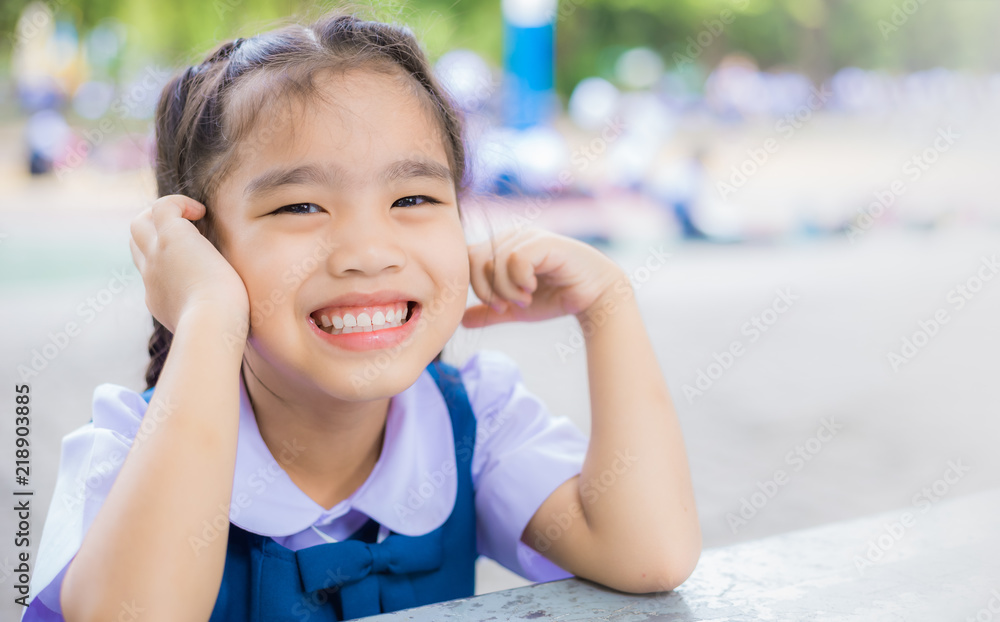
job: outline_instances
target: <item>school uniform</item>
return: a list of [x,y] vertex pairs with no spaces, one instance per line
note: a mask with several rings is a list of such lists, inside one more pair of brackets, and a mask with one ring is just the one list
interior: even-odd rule
[[[458,368],[440,362],[429,365],[412,385],[390,401],[382,451],[370,476],[352,495],[326,510],[298,488],[281,467],[303,450],[292,442],[272,453],[262,440],[244,383],[240,377],[240,415],[225,571],[211,620],[343,620],[473,595],[475,560],[482,554],[531,581],[548,581],[572,576],[520,541],[520,535],[539,506],[560,485],[581,471],[588,439],[569,419],[552,417],[544,404],[526,389],[514,361],[499,351],[483,350]],[[31,600],[21,620],[63,620],[58,596],[63,576],[119,471],[140,426],[153,389],[140,394],[118,385],[104,384],[94,389],[93,420],[64,437],[56,486],[43,531],[30,587]],[[203,534],[192,534],[192,547],[208,541],[213,532],[208,526]]]

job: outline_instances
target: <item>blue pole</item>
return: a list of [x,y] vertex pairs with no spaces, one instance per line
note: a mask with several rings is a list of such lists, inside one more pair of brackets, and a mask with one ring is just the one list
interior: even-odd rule
[[523,129],[550,122],[555,110],[554,75],[554,35],[557,0],[501,0],[504,23],[504,71],[503,108],[504,124],[509,127]]

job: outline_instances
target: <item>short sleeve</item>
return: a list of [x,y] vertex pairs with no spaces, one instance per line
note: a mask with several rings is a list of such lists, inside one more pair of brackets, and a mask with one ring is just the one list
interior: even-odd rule
[[141,423],[147,404],[140,394],[118,385],[103,384],[95,388],[93,399],[93,416],[91,421],[63,437],[56,483],[39,544],[35,569],[31,577],[29,588],[30,599],[21,619],[25,621],[63,621],[59,595],[65,571],[79,549],[83,539],[118,475]]
[[588,445],[588,437],[567,418],[553,416],[542,401],[526,389],[516,362],[500,351],[482,350],[474,355],[459,369],[478,423],[472,468],[477,520],[477,545],[479,553],[496,561],[508,569],[531,581],[549,581],[573,576],[521,541],[521,535],[532,517],[544,501],[563,483],[581,472]]

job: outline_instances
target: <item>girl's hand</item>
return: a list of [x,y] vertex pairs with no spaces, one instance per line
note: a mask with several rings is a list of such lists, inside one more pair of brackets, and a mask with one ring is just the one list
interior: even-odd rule
[[146,291],[146,304],[154,318],[173,334],[181,316],[186,310],[202,304],[213,305],[223,313],[232,313],[233,321],[245,321],[249,315],[249,296],[241,277],[210,241],[201,234],[192,221],[202,218],[207,211],[204,205],[184,195],[169,195],[160,198],[132,220],[130,246],[134,262],[142,276]]
[[478,327],[509,321],[538,321],[569,314],[579,315],[595,304],[604,293],[625,277],[620,267],[604,254],[584,242],[542,230],[527,229],[503,233],[497,239],[469,246],[471,284],[477,296],[486,303],[467,308],[462,322],[465,327]]

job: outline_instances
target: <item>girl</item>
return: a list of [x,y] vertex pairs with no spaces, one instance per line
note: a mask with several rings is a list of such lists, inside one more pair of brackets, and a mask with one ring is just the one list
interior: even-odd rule
[[[532,581],[579,576],[634,594],[675,588],[690,575],[700,554],[701,540],[683,440],[626,274],[606,256],[582,242],[536,230],[511,231],[488,243],[466,246],[459,203],[466,168],[459,119],[409,30],[332,14],[308,26],[295,25],[225,44],[165,86],[156,116],[158,200],[131,222],[131,249],[154,321],[145,393],[105,383],[95,390],[93,421],[64,438],[58,484],[45,526],[25,620],[324,620],[347,619],[473,595],[475,559],[482,553]],[[458,369],[441,361],[440,352],[458,327],[553,318],[575,314],[585,333],[592,411],[590,442],[568,421],[555,419],[525,387],[511,359],[496,351],[479,352]],[[483,303],[465,308],[469,284]]]

